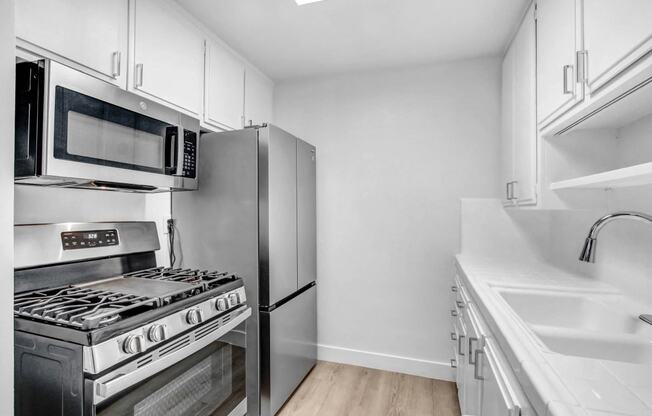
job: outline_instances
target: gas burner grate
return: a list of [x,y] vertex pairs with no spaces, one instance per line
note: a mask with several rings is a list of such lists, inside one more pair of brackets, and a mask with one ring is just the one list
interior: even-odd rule
[[135,315],[144,309],[151,309],[157,307],[157,299],[115,292],[95,290],[82,287],[67,287],[41,290],[24,294],[16,295],[14,299],[14,311],[16,315],[49,322],[78,329],[88,330],[103,327],[114,323],[129,316]]
[[195,284],[201,286],[203,290],[209,290],[229,282],[238,279],[235,274],[224,272],[209,272],[205,270],[158,267],[147,269],[125,274],[125,277],[131,277],[170,281],[174,281]]

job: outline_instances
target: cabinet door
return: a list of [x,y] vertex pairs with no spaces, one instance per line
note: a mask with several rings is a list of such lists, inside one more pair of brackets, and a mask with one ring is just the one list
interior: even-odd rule
[[588,84],[591,92],[594,92],[652,49],[652,1],[646,0],[591,0],[583,2],[584,46],[588,53]]
[[482,416],[518,416],[520,413],[520,407],[518,404],[518,400],[509,383],[508,378],[505,373],[492,340],[487,340],[484,348],[478,350],[476,354],[478,366],[476,377],[482,379],[482,389],[481,412]]
[[463,411],[463,415],[474,416],[479,416],[481,413],[482,386],[481,381],[477,376],[476,363],[475,359],[477,356],[475,352],[483,347],[484,339],[475,310],[473,305],[467,303],[463,321],[467,332],[466,340],[464,345],[467,356],[463,367],[464,375],[464,391],[462,403]]
[[298,287],[301,288],[317,279],[316,247],[316,150],[314,146],[298,138],[297,143],[297,239],[298,265]]
[[246,72],[245,85],[245,125],[260,125],[264,123],[271,123],[273,114],[273,82],[253,68],[249,67]]
[[503,200],[506,204],[511,204],[513,199],[512,194],[512,188],[515,175],[514,166],[514,136],[515,90],[514,86],[516,77],[515,70],[515,48],[513,44],[509,47],[502,64],[502,90],[501,103],[502,107],[501,116],[501,177],[504,185]]
[[204,43],[203,36],[196,27],[186,20],[169,5],[165,2],[154,0],[134,0],[133,15],[133,76],[130,81],[130,88],[155,100],[172,105],[186,113],[199,118],[202,101],[204,57]]
[[537,42],[538,122],[543,127],[582,100],[584,93],[583,84],[577,82],[576,51],[581,50],[581,40],[576,31],[577,2],[582,0],[537,0]]
[[465,381],[465,373],[464,369],[467,364],[466,342],[467,338],[466,330],[461,320],[456,320],[454,324],[454,333],[456,337],[453,341],[455,345],[454,346],[455,358],[457,367],[456,376],[456,381],[458,393],[458,399],[460,403],[462,413],[465,414],[464,403]]
[[19,39],[53,54],[52,58],[62,57],[78,65],[105,80],[120,86],[126,89],[126,75],[128,36],[128,0],[107,1],[97,0],[18,0],[15,6],[16,35]]
[[536,31],[533,5],[528,12],[516,35],[512,46],[514,50],[513,88],[514,104],[512,113],[514,165],[514,183],[512,187],[512,193],[519,205],[536,203],[537,163],[536,91]]
[[242,61],[224,46],[212,41],[206,41],[205,69],[204,114],[204,122],[222,129],[239,129],[243,127],[244,93],[245,65]]

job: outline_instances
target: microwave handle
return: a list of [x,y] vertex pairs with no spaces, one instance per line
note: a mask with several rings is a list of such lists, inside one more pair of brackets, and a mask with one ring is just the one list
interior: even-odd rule
[[[165,146],[165,173],[173,174],[177,174],[179,163],[180,148],[179,143],[183,144],[181,137],[183,133],[183,128],[179,125],[171,126],[166,129]],[[177,133],[173,135],[169,134],[169,129],[174,129]],[[182,153],[180,157],[183,157]]]
[[183,174],[184,165],[185,149],[184,151],[185,143],[185,130],[182,125],[178,125],[178,131],[176,147],[176,169],[174,174],[179,175]]
[[98,380],[94,382],[93,395],[93,404],[96,405],[126,389],[160,372],[209,345],[219,339],[232,330],[251,316],[251,307],[243,307],[242,311],[238,316],[207,336],[193,342],[181,349],[149,364],[130,372],[122,372],[121,369],[115,370],[115,374],[110,374]]

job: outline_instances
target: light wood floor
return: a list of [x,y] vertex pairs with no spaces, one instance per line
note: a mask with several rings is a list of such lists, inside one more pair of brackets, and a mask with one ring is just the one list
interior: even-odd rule
[[277,416],[455,416],[460,415],[455,383],[359,367],[322,361],[318,363],[278,414]]

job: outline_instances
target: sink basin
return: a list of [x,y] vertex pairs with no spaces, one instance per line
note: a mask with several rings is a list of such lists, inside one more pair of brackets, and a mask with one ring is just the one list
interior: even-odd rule
[[553,328],[535,328],[534,332],[547,348],[560,354],[590,358],[639,364],[652,364],[652,343],[639,338],[626,335],[616,337],[600,336],[590,337],[580,333],[572,333],[568,331],[558,331]]
[[652,334],[652,327],[638,319],[638,314],[625,311],[622,307],[622,298],[617,295],[609,295],[551,291],[501,288],[498,291],[502,297],[523,321],[529,324],[566,328],[604,333],[637,334]]

